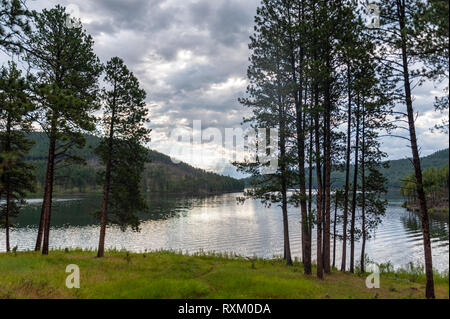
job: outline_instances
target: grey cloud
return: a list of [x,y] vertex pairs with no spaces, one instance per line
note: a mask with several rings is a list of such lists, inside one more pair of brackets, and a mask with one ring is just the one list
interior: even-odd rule
[[[113,56],[120,56],[139,78],[142,85],[148,93],[148,104],[157,103],[160,107],[150,107],[153,120],[151,127],[157,129],[172,128],[186,118],[191,126],[194,119],[200,119],[204,128],[211,126],[222,128],[229,127],[238,127],[243,116],[249,111],[238,103],[237,98],[245,94],[245,88],[234,87],[222,90],[218,95],[207,95],[213,85],[224,83],[231,77],[245,79],[248,62],[248,43],[254,21],[253,17],[260,0],[178,0],[70,0],[28,1],[31,8],[40,10],[44,7],[52,7],[57,3],[64,5],[75,4],[79,7],[82,15],[89,16],[90,20],[83,23],[86,30],[93,35],[95,42],[95,50],[104,63]],[[426,83],[413,91],[417,98],[414,102],[414,108],[422,114],[433,110],[434,99],[429,92],[433,90],[439,91],[444,85],[436,87],[431,83]],[[425,153],[441,148],[448,142],[448,135],[434,140],[427,127],[418,127],[419,140]],[[409,151],[404,140],[389,138],[383,140],[383,148],[394,158],[402,158]],[[191,51],[192,59],[187,61],[185,67],[176,68],[179,51]],[[404,106],[398,105],[398,109],[404,110]],[[157,68],[162,65],[168,65],[164,68]],[[441,117],[433,114],[426,116]]]

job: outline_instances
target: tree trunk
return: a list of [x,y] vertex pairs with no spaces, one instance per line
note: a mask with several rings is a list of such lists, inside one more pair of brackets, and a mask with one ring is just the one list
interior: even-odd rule
[[105,171],[105,179],[103,193],[103,197],[101,213],[100,228],[100,232],[98,250],[97,257],[103,257],[104,255],[105,241],[107,221],[107,214],[110,188],[112,156],[114,133],[115,109],[116,98],[115,97],[116,85],[114,85],[114,91],[113,106],[109,131],[108,146],[108,154],[106,166]]
[[104,255],[105,240],[107,221],[107,212],[109,197],[110,186],[111,166],[111,160],[109,159],[106,166],[104,188],[101,214],[100,229],[100,233],[98,249],[97,257],[103,257]]
[[[323,278],[323,270],[322,247],[322,191],[322,181],[320,159],[320,148],[319,115],[316,110],[315,121],[315,133],[316,155],[316,163],[317,185],[317,214],[317,278]],[[318,106],[318,89],[316,86],[315,91],[315,105]]]
[[331,204],[330,206],[331,198],[331,130],[331,108],[330,89],[330,85],[327,80],[325,99],[326,108],[325,113],[325,126],[324,149],[324,160],[325,164],[324,169],[325,173],[324,180],[324,189],[325,193],[324,204],[324,239],[323,237],[324,245],[323,257],[324,269],[325,273],[331,273],[330,262],[330,227],[331,223],[330,219],[331,211]]
[[350,272],[353,273],[354,271],[354,259],[355,237],[355,228],[356,210],[357,194],[358,162],[359,138],[360,110],[360,106],[359,95],[357,98],[356,125],[355,155],[354,171],[353,182],[352,206],[351,216],[350,243],[351,246],[350,249]]
[[313,130],[314,126],[312,112],[310,115],[310,129],[309,150],[309,182],[308,180],[309,186],[308,195],[309,199],[308,206],[309,220],[308,218],[309,224],[309,231],[311,235],[312,206],[312,188],[313,160],[313,134],[314,134]]
[[346,271],[346,259],[347,237],[348,208],[349,191],[350,167],[351,145],[351,128],[352,104],[350,83],[351,79],[350,72],[350,65],[347,71],[348,96],[348,108],[347,131],[347,141],[346,158],[345,179],[344,196],[343,219],[343,240],[341,271]]
[[286,145],[285,126],[284,119],[285,115],[283,111],[283,107],[280,102],[280,108],[279,112],[280,116],[280,157],[281,161],[280,165],[281,175],[281,181],[282,203],[282,209],[283,219],[285,256],[284,255],[287,265],[292,265],[292,261],[290,245],[289,232],[288,218],[287,207],[287,183],[286,160]]
[[365,254],[366,236],[365,213],[365,175],[365,111],[363,105],[362,124],[362,139],[361,162],[361,181],[362,201],[361,205],[362,227],[362,241],[360,265],[361,271],[363,274],[365,271]]
[[402,58],[404,82],[404,86],[406,101],[409,129],[414,170],[416,181],[416,190],[419,203],[420,214],[421,218],[424,247],[425,266],[426,278],[426,298],[431,299],[435,299],[432,260],[431,241],[430,237],[429,220],[425,195],[423,187],[422,173],[415,128],[414,112],[412,102],[408,63],[408,56],[406,46],[406,35],[403,31],[405,30],[405,3],[397,1],[397,9],[401,34]]
[[[50,208],[51,206],[51,196],[53,185],[53,174],[52,172],[54,164],[55,143],[56,125],[56,119],[52,120],[52,125],[49,138],[49,149],[47,161],[47,166],[45,182],[44,190],[43,201],[41,209],[40,219],[36,242],[35,247],[35,251],[40,251],[42,245],[43,235],[46,228],[46,219],[47,207],[49,206],[48,202],[50,199]],[[53,149],[51,148],[53,144]],[[48,248],[47,251],[48,254]]]
[[[54,173],[55,156],[56,140],[54,133],[50,135],[48,159],[46,178],[46,184],[43,205],[44,218],[43,223],[43,238],[42,255],[48,255],[49,249],[49,242],[50,222],[51,218],[52,198],[53,189]],[[55,131],[52,129],[53,132]]]
[[[35,251],[40,251],[41,249],[42,239],[44,223],[44,212],[45,202],[43,202],[41,209],[40,220],[38,230],[37,238],[35,246]],[[45,195],[48,191],[47,186],[47,184],[45,184],[44,191],[44,198],[45,200]]]
[[[9,231],[10,229],[9,220],[11,205],[10,207],[11,201],[11,187],[10,172],[9,168],[6,168],[5,180],[6,184],[6,202],[5,223],[5,227],[6,247],[6,251],[9,252],[10,250],[10,236]],[[6,126],[7,133],[5,149],[6,153],[11,152],[11,116],[9,112],[8,115]]]
[[333,260],[332,267],[335,268],[336,247],[336,234],[337,216],[337,209],[338,203],[337,192],[335,195],[335,204],[334,211],[333,230]]
[[297,80],[295,59],[294,50],[295,50],[291,32],[291,22],[290,7],[288,7],[289,35],[291,72],[292,76],[292,80],[295,84],[293,93],[295,102],[296,112],[297,151],[298,161],[299,186],[300,190],[301,225],[302,225],[301,233],[302,245],[302,262],[304,265],[304,271],[307,275],[311,273],[311,246],[307,215],[306,191],[305,172],[305,151],[303,113],[303,48],[301,43],[299,46],[299,77]]
[[10,182],[8,177],[7,183],[8,182],[7,186],[6,195],[6,206],[5,221],[5,225],[6,245],[6,251],[9,252],[10,250],[10,239],[9,232],[10,228],[9,226],[10,206],[10,199],[11,201],[10,195],[11,195],[9,182]]

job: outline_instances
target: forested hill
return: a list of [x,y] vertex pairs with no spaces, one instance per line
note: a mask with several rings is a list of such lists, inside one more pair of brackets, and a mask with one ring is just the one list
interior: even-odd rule
[[[403,159],[389,161],[389,168],[382,168],[381,171],[388,181],[387,184],[388,188],[400,188],[402,183],[402,179],[409,175],[413,172],[413,166],[411,160],[407,158]],[[431,167],[442,167],[449,164],[449,149],[445,149],[436,152],[428,156],[421,158],[422,170]],[[345,179],[345,172],[341,171],[332,173],[332,180],[334,181],[333,185],[336,187],[340,187],[344,185]],[[353,180],[353,174],[354,168],[352,164],[350,172],[351,180]]]
[[[413,172],[413,167],[410,159],[401,159],[389,161],[390,167],[381,169],[381,171],[388,180],[387,184],[388,188],[401,188],[402,180]],[[428,156],[421,158],[422,170],[431,167],[443,167],[449,164],[449,148],[435,152]],[[341,171],[333,171],[331,178],[333,187],[343,187],[345,180],[345,172]],[[354,180],[353,179],[354,166],[351,164],[350,171],[350,181]],[[250,184],[250,178],[244,178],[246,185]],[[313,185],[316,186],[316,176],[314,173],[313,178]]]
[[[410,159],[402,159],[390,161],[390,167],[387,169],[383,169],[382,171],[385,177],[388,178],[388,185],[395,188],[400,187],[403,179],[407,176],[413,173],[413,168],[412,163]],[[421,164],[422,170],[431,167],[443,167],[449,164],[449,148],[442,150],[438,151],[428,156],[421,158]]]
[[[400,188],[402,183],[402,179],[409,175],[413,172],[413,166],[411,160],[407,158],[403,159],[389,161],[389,168],[384,168],[380,170],[388,180],[387,184],[388,188]],[[442,167],[449,164],[449,149],[445,149],[436,152],[428,156],[421,158],[422,169],[425,169],[429,167]],[[344,184],[345,178],[345,173],[340,171],[332,173],[332,180],[335,182],[333,183],[336,187],[340,187]],[[353,172],[354,168],[351,166],[350,174],[351,178],[350,180],[353,180]]]
[[[173,163],[170,157],[153,150],[149,150],[149,156],[151,160],[143,174],[142,185],[142,189],[149,192],[183,193],[198,194],[217,193],[243,190],[244,185],[243,181],[198,169],[182,162],[178,164]],[[101,183],[98,173],[103,169],[93,151],[99,143],[99,139],[91,135],[86,135],[86,146],[82,149],[77,149],[75,153],[84,158],[87,162],[87,166],[73,165],[65,168],[63,163],[57,172],[56,188],[56,192],[76,192],[101,191]],[[48,139],[46,135],[38,132],[33,132],[29,136],[35,143],[25,160],[30,161],[36,166],[38,192],[42,191],[46,167],[46,163],[48,148]]]

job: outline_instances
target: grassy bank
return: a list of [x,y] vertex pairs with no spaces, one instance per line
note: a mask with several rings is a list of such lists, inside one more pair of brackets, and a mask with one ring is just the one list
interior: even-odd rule
[[[380,289],[368,289],[365,285],[365,275],[357,275],[341,273],[336,271],[320,280],[313,276],[303,275],[302,264],[295,262],[293,267],[288,267],[280,260],[269,260],[234,258],[223,256],[198,254],[192,257],[171,252],[156,252],[141,254],[114,251],[110,252],[102,259],[95,258],[95,253],[81,250],[67,251],[50,251],[50,256],[42,256],[37,252],[0,253],[0,298],[340,298],[423,298],[425,285],[421,277],[416,275],[411,282],[405,274],[396,278],[394,274],[381,274]],[[80,289],[68,289],[65,285],[67,274],[65,270],[68,264],[77,264],[80,269]],[[448,298],[449,294],[448,275],[436,281],[436,294],[438,298]]]

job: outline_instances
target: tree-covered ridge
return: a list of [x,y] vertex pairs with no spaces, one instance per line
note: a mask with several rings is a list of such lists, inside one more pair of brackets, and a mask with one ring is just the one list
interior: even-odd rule
[[[176,192],[198,194],[235,191],[241,191],[244,187],[244,181],[206,171],[182,162],[178,164],[173,163],[170,157],[153,150],[148,150],[150,161],[146,166],[141,183],[144,191],[149,192]],[[97,173],[102,169],[102,167],[93,151],[98,146],[99,138],[92,135],[85,135],[86,141],[86,145],[82,148],[76,151],[77,155],[88,161],[86,166],[78,165],[74,165],[57,169],[57,177],[55,190],[61,193],[78,192],[101,191],[101,181]],[[34,164],[36,167],[35,173],[37,177],[37,191],[42,193],[44,184],[48,144],[48,139],[46,135],[40,132],[29,133],[29,138],[35,142],[26,159]]]
[[[400,188],[402,185],[402,180],[413,172],[413,167],[410,159],[406,159],[392,160],[387,162],[389,166],[381,168],[380,171],[387,180],[387,187],[392,188]],[[432,167],[439,168],[449,164],[449,148],[441,150],[427,156],[421,158],[421,164],[424,169]],[[345,176],[343,172],[338,171],[333,173],[332,174],[332,179],[337,187],[343,185]]]
[[[387,187],[392,188],[400,188],[402,185],[402,180],[413,172],[413,168],[409,159],[401,159],[397,160],[388,161],[389,167],[379,169],[385,178],[387,178]],[[430,168],[442,168],[449,164],[449,149],[448,148],[436,152],[421,158],[422,167],[425,169]],[[341,187],[344,183],[345,176],[343,171],[335,171],[331,173],[333,184],[337,187]],[[249,184],[251,178],[245,178],[242,180]],[[353,170],[351,170],[350,177],[353,177]],[[315,176],[313,176],[313,182],[315,186]],[[350,168],[354,168],[352,164]]]
[[[406,176],[413,172],[412,164],[409,159],[402,159],[400,160],[396,160],[390,161],[390,167],[383,170],[383,174],[388,178],[388,182],[390,187],[401,187],[402,181]],[[422,157],[421,160],[422,167],[425,169],[430,168],[440,168],[445,166],[449,164],[449,148],[442,150],[438,151],[428,156]]]

